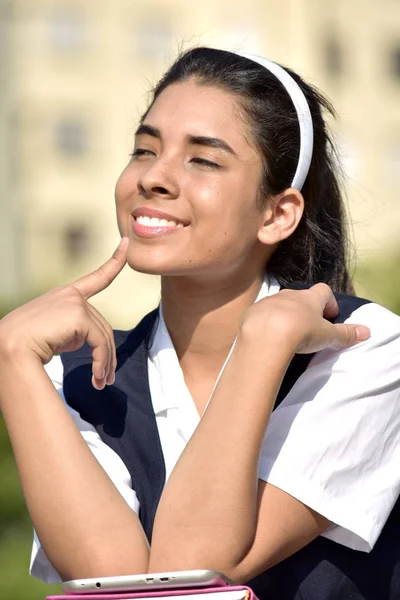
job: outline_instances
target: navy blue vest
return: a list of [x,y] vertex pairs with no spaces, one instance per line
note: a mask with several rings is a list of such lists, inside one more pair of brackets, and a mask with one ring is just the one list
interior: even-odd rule
[[[91,350],[86,345],[77,352],[62,354],[64,369],[64,392],[68,404],[80,413],[81,417],[94,425],[103,441],[120,456],[130,473],[140,504],[140,519],[147,536],[151,540],[152,528],[157,507],[165,481],[165,466],[155,417],[152,406],[148,380],[147,357],[151,334],[158,314],[156,310],[147,315],[136,328],[130,331],[115,331],[118,363],[115,384],[97,392],[91,385]],[[298,552],[253,580],[249,583],[261,600],[400,600],[400,502],[398,501],[375,547],[369,554],[348,549],[321,536]],[[274,409],[281,402],[307,366],[313,355],[296,355],[290,365],[283,382]],[[343,322],[354,310],[368,301],[350,296],[337,295],[340,313],[335,322]]]

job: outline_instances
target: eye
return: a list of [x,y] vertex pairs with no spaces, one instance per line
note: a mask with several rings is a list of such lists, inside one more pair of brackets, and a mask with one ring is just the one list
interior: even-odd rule
[[132,159],[143,157],[146,156],[156,155],[151,151],[147,149],[141,148],[135,148],[133,152],[129,155],[133,158]]
[[219,169],[222,167],[216,163],[213,162],[202,158],[196,157],[197,158],[193,158],[191,162],[198,164],[210,169]]

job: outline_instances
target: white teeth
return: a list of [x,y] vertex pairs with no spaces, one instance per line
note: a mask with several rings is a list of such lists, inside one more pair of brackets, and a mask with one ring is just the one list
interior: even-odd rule
[[137,222],[144,225],[150,225],[151,219],[149,217],[145,216],[140,216],[142,217],[137,217]]
[[170,221],[165,219],[160,219],[153,217],[141,216],[136,217],[136,221],[140,224],[147,226],[156,227],[176,227],[180,228],[183,227],[183,223],[178,223],[174,221]]

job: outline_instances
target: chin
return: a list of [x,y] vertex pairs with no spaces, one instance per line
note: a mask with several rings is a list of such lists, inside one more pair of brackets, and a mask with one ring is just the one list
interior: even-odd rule
[[137,261],[128,261],[128,264],[131,269],[137,272],[145,274],[154,275],[158,275],[160,276],[164,274],[164,271],[159,269],[159,268],[154,265],[150,265],[142,263],[138,263]]
[[135,248],[136,249],[130,248],[128,252],[127,263],[131,269],[141,273],[153,275],[164,275],[173,274],[171,271],[177,272],[173,260],[168,260],[163,252],[156,252],[153,248],[150,252],[148,248],[146,250]]

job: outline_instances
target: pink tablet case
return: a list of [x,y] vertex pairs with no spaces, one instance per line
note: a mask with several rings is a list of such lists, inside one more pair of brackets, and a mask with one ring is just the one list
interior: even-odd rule
[[258,600],[253,591],[248,586],[229,586],[221,587],[206,588],[172,589],[162,591],[133,592],[115,593],[102,593],[79,594],[66,595],[48,596],[45,600],[126,600],[153,597],[161,598],[171,596],[189,596],[195,594],[205,594],[214,592],[223,593],[225,591],[244,590],[248,592],[247,600]]

